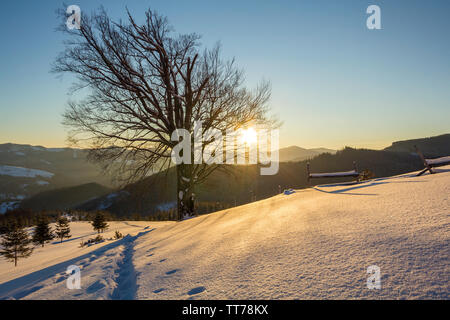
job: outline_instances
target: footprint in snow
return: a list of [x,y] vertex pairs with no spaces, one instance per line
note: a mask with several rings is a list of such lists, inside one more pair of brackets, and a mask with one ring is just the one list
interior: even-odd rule
[[101,281],[99,280],[94,283],[87,288],[86,291],[89,294],[94,293],[104,288],[105,286],[105,284]]
[[159,288],[161,289],[157,289],[152,292],[154,293],[159,293],[165,290],[164,288]]
[[197,294],[198,294],[206,290],[207,289],[203,286],[199,286],[199,287],[194,288],[190,290],[187,294],[191,296]]
[[79,265],[83,267],[86,266],[88,266],[90,264],[88,260],[85,260],[79,263]]
[[175,273],[180,270],[178,269],[173,269],[175,270],[171,270],[167,272],[166,271],[166,275],[170,275]]

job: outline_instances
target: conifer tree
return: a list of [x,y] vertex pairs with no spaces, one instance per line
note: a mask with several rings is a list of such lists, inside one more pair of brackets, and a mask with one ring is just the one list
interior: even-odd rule
[[18,223],[14,222],[9,225],[5,234],[3,234],[2,239],[0,243],[1,248],[0,251],[0,255],[4,256],[7,260],[15,263],[15,266],[17,266],[17,262],[19,258],[26,258],[30,256],[34,248],[29,247],[31,240],[26,230],[19,225]]
[[101,212],[97,212],[92,222],[92,225],[95,231],[98,231],[98,233],[105,231],[109,227],[107,223],[106,224],[106,219],[103,213]]
[[47,242],[48,242],[54,238],[54,236],[51,229],[49,225],[49,222],[47,218],[43,216],[41,216],[38,220],[37,224],[34,230],[33,239],[32,239],[35,244],[40,244],[43,248],[46,241]]
[[69,238],[71,237],[70,232],[69,222],[67,218],[63,216],[62,216],[60,217],[59,217],[56,224],[55,233],[57,237],[58,239],[59,237],[61,244],[64,238]]

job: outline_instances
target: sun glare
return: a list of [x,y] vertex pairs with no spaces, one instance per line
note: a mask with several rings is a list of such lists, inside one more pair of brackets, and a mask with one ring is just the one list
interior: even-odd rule
[[242,138],[241,136],[242,143],[245,143],[249,145],[251,144],[255,144],[257,141],[257,135],[256,131],[252,128],[247,128],[249,129],[244,129],[242,132]]

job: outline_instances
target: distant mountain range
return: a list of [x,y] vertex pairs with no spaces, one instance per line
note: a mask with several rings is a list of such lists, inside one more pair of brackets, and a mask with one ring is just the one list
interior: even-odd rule
[[[77,149],[55,149],[23,145],[5,144],[0,146],[0,213],[17,207],[28,208],[36,211],[43,210],[80,209],[89,211],[96,210],[107,210],[118,215],[126,216],[135,213],[150,215],[173,208],[175,204],[175,179],[174,168],[161,175],[154,175],[119,190],[115,190],[109,177],[102,175],[99,167],[86,161],[86,151]],[[225,206],[247,203],[254,197],[261,199],[278,193],[281,188],[301,188],[309,186],[306,179],[306,160],[310,161],[312,169],[316,172],[339,171],[352,169],[352,161],[356,160],[360,169],[367,169],[373,172],[377,177],[393,175],[421,169],[423,165],[414,150],[414,145],[418,146],[427,157],[450,155],[450,133],[435,137],[394,142],[391,146],[381,151],[349,148],[338,151],[323,148],[307,149],[295,146],[279,149],[280,169],[278,174],[273,176],[260,176],[258,166],[233,166],[231,176],[219,171],[211,175],[207,182],[196,189],[198,202],[223,204]],[[321,180],[321,184],[334,180]]]
[[415,147],[416,145],[425,156],[430,158],[442,156],[450,155],[450,134],[445,134],[438,136],[418,139],[414,139],[394,142],[391,146],[384,149],[388,151],[407,152],[416,153]]
[[[107,187],[113,187],[112,178],[104,175],[101,170],[99,165],[94,164],[87,161],[87,150],[71,148],[47,148],[40,146],[7,143],[5,144],[0,144],[0,201],[14,201],[29,197],[41,192],[84,184],[93,183],[104,185]],[[334,153],[336,151],[322,148],[312,149],[307,149],[294,146],[280,149],[280,161],[297,161],[313,157],[321,153],[326,152]]]
[[39,146],[24,145],[7,143],[8,144],[0,144],[0,213],[17,206],[23,199],[28,198],[39,193],[67,187],[71,187],[94,182],[109,187],[113,186],[111,178],[102,174],[100,167],[87,161],[87,151],[82,149],[62,148],[47,148]]
[[114,190],[95,183],[89,183],[71,187],[59,188],[52,190],[42,192],[23,200],[19,206],[30,209],[34,211],[47,210],[63,210],[76,207],[83,203],[92,199],[95,199],[108,194]]
[[279,149],[279,158],[280,162],[290,162],[301,161],[306,159],[310,159],[320,154],[325,153],[335,154],[336,150],[329,149],[325,148],[319,148],[307,149],[296,146],[291,146],[285,148]]
[[[8,185],[6,190],[0,188],[0,193],[11,192],[29,195],[44,190],[59,187],[72,186],[85,183],[95,182],[109,186],[112,186],[111,177],[105,177],[101,172],[100,167],[87,161],[87,151],[82,149],[64,148],[47,148],[39,146],[23,145],[7,143],[8,144],[0,144],[0,177],[6,177],[23,178],[20,185],[13,186]],[[27,171],[31,170],[31,174]],[[2,182],[1,186],[5,186]]]

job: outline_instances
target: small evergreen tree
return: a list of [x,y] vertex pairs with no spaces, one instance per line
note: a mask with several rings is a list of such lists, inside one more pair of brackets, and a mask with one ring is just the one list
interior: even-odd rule
[[11,223],[8,227],[7,231],[2,237],[0,244],[1,248],[0,255],[4,256],[7,260],[15,263],[15,266],[17,266],[17,262],[19,258],[26,258],[30,256],[33,250],[34,249],[29,247],[31,240],[26,230],[17,223]]
[[32,239],[34,243],[38,245],[38,244],[42,245],[43,248],[46,241],[47,242],[48,242],[54,238],[54,236],[49,225],[49,222],[47,218],[43,216],[40,216],[38,220],[37,224],[34,230],[33,239]]
[[67,218],[63,216],[62,216],[58,218],[55,229],[55,233],[57,237],[58,239],[59,237],[61,244],[64,238],[69,238],[71,237],[70,232],[69,222]]
[[106,224],[106,219],[103,213],[101,212],[97,212],[92,222],[93,229],[96,231],[98,231],[98,233],[103,232],[109,227],[107,223]]

